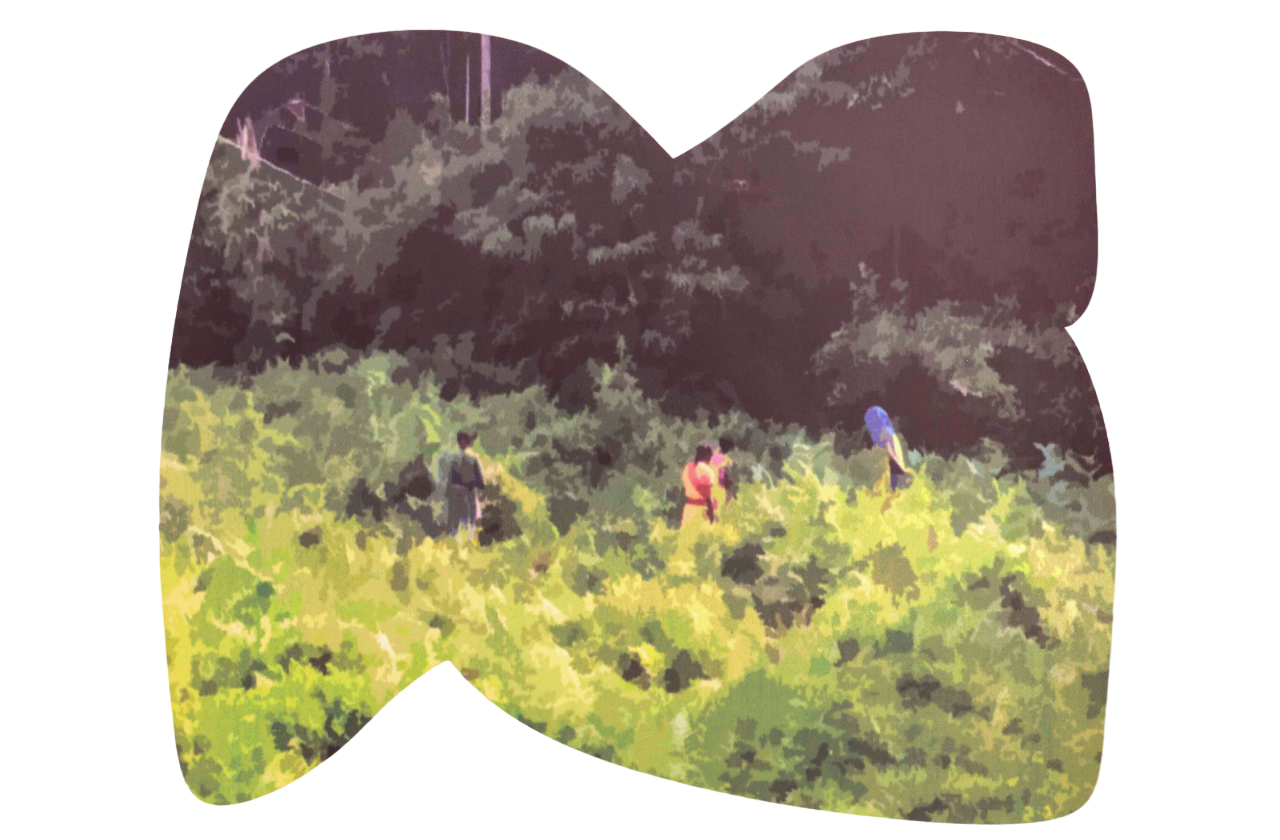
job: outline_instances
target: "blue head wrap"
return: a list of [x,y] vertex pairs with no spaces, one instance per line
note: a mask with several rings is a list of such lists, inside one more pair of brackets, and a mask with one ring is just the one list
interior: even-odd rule
[[878,446],[884,446],[895,433],[887,412],[879,406],[874,406],[868,409],[864,417],[865,422],[874,444]]

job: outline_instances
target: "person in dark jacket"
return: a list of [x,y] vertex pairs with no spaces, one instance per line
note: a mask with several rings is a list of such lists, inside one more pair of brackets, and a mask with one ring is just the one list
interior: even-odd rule
[[710,464],[716,476],[717,482],[713,492],[718,508],[723,510],[727,503],[735,497],[738,490],[736,468],[730,454],[735,448],[735,442],[730,438],[726,436],[720,438],[718,447],[711,459]]
[[468,537],[474,540],[480,515],[479,491],[485,487],[479,459],[469,450],[478,438],[477,434],[459,431],[457,435],[458,451],[442,457],[439,471],[440,485],[445,489],[446,525],[451,534],[458,535],[463,527],[467,528]]

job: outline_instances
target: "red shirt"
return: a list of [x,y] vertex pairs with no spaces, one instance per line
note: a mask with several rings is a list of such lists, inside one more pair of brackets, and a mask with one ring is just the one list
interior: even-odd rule
[[700,462],[690,462],[685,467],[682,476],[687,503],[704,505],[710,500],[712,487],[714,483],[714,473],[706,463]]

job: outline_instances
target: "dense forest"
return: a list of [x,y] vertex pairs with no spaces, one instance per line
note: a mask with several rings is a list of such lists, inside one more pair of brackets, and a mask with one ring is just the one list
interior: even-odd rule
[[491,394],[542,382],[566,409],[586,405],[588,360],[617,361],[620,341],[635,362],[641,387],[676,416],[741,409],[758,418],[857,435],[865,406],[884,403],[911,444],[944,454],[970,451],[984,438],[998,439],[1018,466],[1039,464],[1038,444],[1060,443],[1098,475],[1111,469],[1101,417],[1087,372],[1064,327],[1080,315],[1092,292],[1097,250],[1090,111],[1085,85],[1068,62],[1041,47],[986,35],[928,34],[879,38],[830,51],[803,65],[723,130],[674,160],[607,95],[571,68],[528,46],[467,33],[413,32],[365,36],[321,45],[284,59],[248,86],[227,117],[201,194],[175,329],[171,366],[216,364],[245,374],[333,347],[404,353],[413,371],[455,369],[445,393]]

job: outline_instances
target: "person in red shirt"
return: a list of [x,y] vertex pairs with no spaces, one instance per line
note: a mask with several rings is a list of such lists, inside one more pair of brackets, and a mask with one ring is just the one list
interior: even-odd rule
[[713,453],[712,447],[705,442],[697,447],[694,460],[686,465],[682,473],[682,481],[686,498],[681,523],[682,528],[701,517],[710,522],[715,522],[715,503],[712,497],[712,491],[716,483],[716,475],[710,464]]

